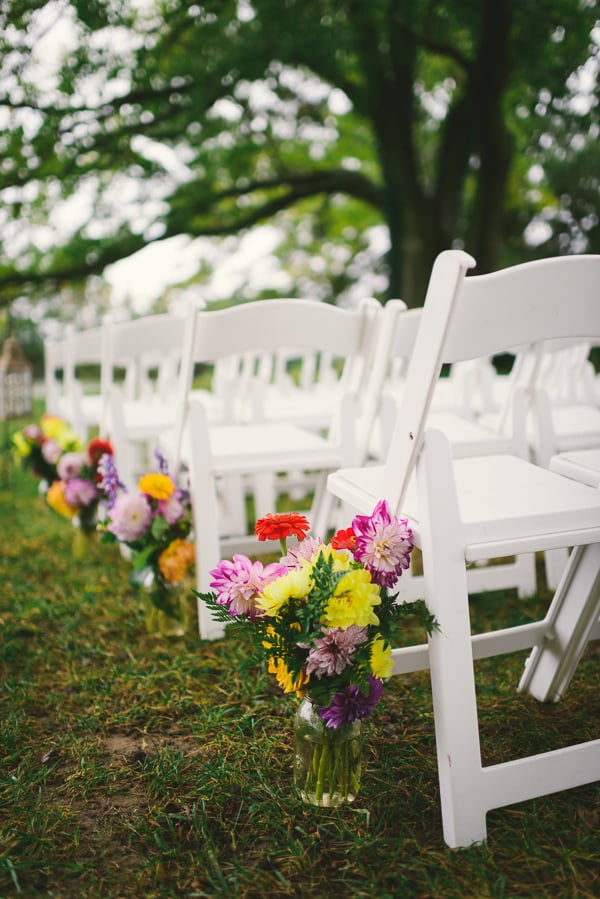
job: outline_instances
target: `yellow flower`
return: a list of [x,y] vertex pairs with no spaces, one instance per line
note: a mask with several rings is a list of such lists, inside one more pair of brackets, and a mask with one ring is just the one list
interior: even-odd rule
[[168,475],[156,473],[148,474],[141,477],[138,482],[138,487],[141,492],[157,500],[166,500],[172,495],[175,490],[175,484]]
[[41,416],[40,425],[42,432],[46,438],[55,440],[62,448],[68,447],[74,451],[78,451],[82,449],[82,444],[79,438],[69,425],[65,421],[58,417],[46,414]]
[[158,563],[159,569],[165,580],[170,583],[177,583],[183,579],[189,567],[194,563],[195,557],[194,545],[188,541],[179,538],[172,541],[169,545],[158,557]]
[[381,637],[377,636],[374,640],[371,646],[371,656],[370,661],[372,674],[381,680],[388,678],[392,675],[393,667],[392,651],[390,646],[385,644]]
[[287,574],[266,585],[256,600],[256,606],[267,615],[275,618],[290,599],[302,599],[309,593],[311,581],[309,568],[304,567],[299,569],[293,569]]
[[379,625],[379,620],[373,610],[374,606],[381,604],[378,585],[372,583],[369,572],[364,569],[353,569],[343,576],[335,587],[334,593],[327,606],[323,620],[323,624],[328,627],[335,627],[346,628],[353,624],[358,626]]
[[294,679],[282,658],[276,658],[271,657],[268,661],[268,672],[275,675],[278,685],[282,688],[285,693],[289,693],[296,692],[309,682],[309,678],[304,669]]
[[32,448],[31,446],[23,436],[21,432],[18,432],[13,435],[12,440],[13,445],[16,452],[20,457],[25,458],[31,454]]
[[77,509],[67,503],[64,496],[64,481],[54,481],[50,486],[47,492],[46,497],[48,504],[53,510],[67,518],[73,518],[77,513]]
[[312,567],[321,554],[325,560],[333,559],[333,564],[332,569],[334,572],[345,571],[349,571],[352,558],[351,554],[345,550],[336,550],[329,543],[318,547],[309,561],[306,563]]

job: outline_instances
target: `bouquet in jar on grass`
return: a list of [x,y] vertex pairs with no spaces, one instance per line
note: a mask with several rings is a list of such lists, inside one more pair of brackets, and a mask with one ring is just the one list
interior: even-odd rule
[[[418,615],[426,631],[431,632],[435,623],[422,602],[402,604],[390,592],[410,563],[413,536],[406,520],[391,514],[386,501],[379,501],[371,516],[356,515],[349,529],[338,531],[328,544],[308,534],[308,519],[298,513],[268,515],[256,522],[258,540],[280,540],[282,556],[279,561],[265,565],[239,554],[221,562],[211,573],[211,593],[198,594],[219,621],[228,621],[252,634],[254,644],[283,691],[303,698],[304,740],[296,741],[295,780],[303,799],[316,805],[335,805],[355,798],[360,775],[357,746],[349,739],[356,730],[356,722],[369,718],[383,694],[385,681],[393,672],[391,637],[394,622],[409,613]],[[296,733],[302,732],[302,723],[296,715]],[[298,542],[288,549],[287,539],[294,536]]]
[[146,604],[146,625],[150,633],[174,636],[183,635],[190,625],[189,605],[181,589],[185,578],[195,559],[194,545],[189,538],[192,530],[192,513],[189,492],[179,487],[169,473],[165,459],[157,452],[157,471],[144,474],[138,481],[136,492],[126,490],[120,479],[116,465],[110,457],[105,457],[101,467],[102,485],[107,498],[104,518],[98,524],[104,542],[117,542],[126,548],[132,564],[131,583],[144,589]]
[[103,457],[113,457],[113,448],[109,441],[99,438],[92,438],[84,451],[73,450],[65,452],[56,459],[56,478],[50,485],[46,493],[46,501],[53,510],[64,517],[70,519],[80,534],[95,534],[99,506],[104,497],[101,481],[100,467]]

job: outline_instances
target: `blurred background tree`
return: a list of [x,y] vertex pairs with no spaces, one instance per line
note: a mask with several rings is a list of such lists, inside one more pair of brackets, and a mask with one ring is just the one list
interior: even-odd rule
[[433,258],[443,249],[461,245],[475,256],[480,272],[540,255],[600,250],[597,68],[600,41],[595,0],[205,0],[192,4],[178,0],[5,0],[0,7],[0,305],[50,296],[68,285],[71,294],[114,263],[152,243],[179,236],[221,238],[272,222],[282,235],[277,251],[290,278],[290,293],[313,293],[329,299],[344,297],[362,274],[379,297],[400,296],[410,305],[421,305]]

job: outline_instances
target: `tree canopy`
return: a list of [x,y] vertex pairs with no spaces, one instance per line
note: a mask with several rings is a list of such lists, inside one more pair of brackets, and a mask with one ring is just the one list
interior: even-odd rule
[[420,305],[433,259],[440,250],[461,244],[476,257],[479,272],[535,255],[600,249],[597,85],[598,36],[596,0],[204,0],[194,5],[177,0],[7,0],[0,7],[0,302],[103,272],[105,267],[155,241],[178,235],[222,237],[273,219],[287,228],[286,261],[293,270],[298,250],[327,259],[327,290],[339,295],[353,278],[368,247],[370,228],[385,226],[387,250],[374,265],[383,277],[381,296],[401,296],[411,305]]

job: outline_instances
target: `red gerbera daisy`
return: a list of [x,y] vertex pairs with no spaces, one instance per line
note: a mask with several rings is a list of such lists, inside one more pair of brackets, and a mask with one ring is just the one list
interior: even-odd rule
[[255,532],[260,541],[271,540],[284,540],[290,536],[294,535],[299,541],[303,541],[310,526],[306,517],[299,513],[293,512],[291,513],[270,513],[256,522]]
[[94,438],[89,442],[87,450],[88,455],[93,466],[96,467],[101,458],[104,454],[108,454],[112,456],[114,452],[113,448],[109,441],[99,438]]
[[333,537],[331,541],[332,547],[337,550],[343,549],[347,549],[353,552],[357,546],[357,539],[351,526],[350,528],[339,530]]

